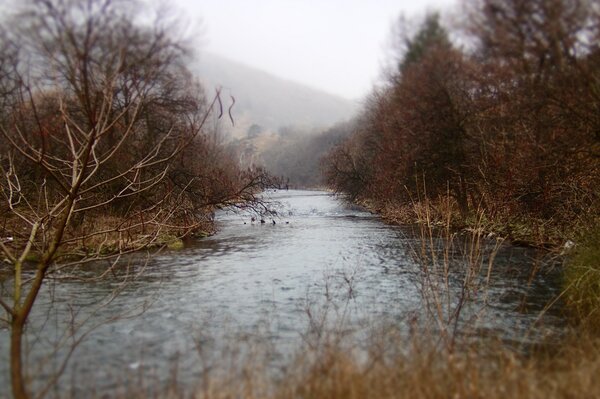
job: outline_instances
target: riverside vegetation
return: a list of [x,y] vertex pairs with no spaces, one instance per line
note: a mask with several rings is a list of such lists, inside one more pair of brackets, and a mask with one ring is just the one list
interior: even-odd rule
[[449,194],[456,205],[455,224],[467,226],[475,210],[484,210],[489,230],[534,244],[560,245],[597,221],[599,176],[599,89],[600,58],[598,9],[592,1],[533,1],[509,0],[505,1],[464,1],[466,18],[460,35],[470,45],[460,48],[453,44],[438,15],[429,15],[415,34],[401,33],[397,40],[401,55],[384,86],[373,92],[351,136],[333,150],[325,163],[325,172],[331,188],[349,195],[351,199],[365,202],[392,218],[402,222],[402,207],[426,195],[433,203]]

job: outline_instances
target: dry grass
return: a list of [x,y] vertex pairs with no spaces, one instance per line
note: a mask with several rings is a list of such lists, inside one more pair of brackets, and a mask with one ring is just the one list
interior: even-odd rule
[[[581,221],[574,220],[570,226],[551,219],[547,220],[526,215],[519,215],[504,209],[498,209],[493,212],[485,211],[476,207],[465,215],[460,213],[458,205],[454,199],[442,196],[434,199],[422,198],[412,203],[391,201],[381,202],[366,200],[360,203],[366,208],[381,215],[387,223],[397,225],[431,224],[435,226],[445,226],[449,221],[452,228],[457,231],[467,229],[479,228],[488,233],[503,237],[517,244],[540,248],[553,249],[559,248],[566,241],[565,237],[572,238],[576,236],[576,231],[581,228]],[[428,220],[422,217],[426,214],[430,215]]]
[[593,331],[597,334],[600,332],[600,224],[596,224],[592,229],[581,234],[576,245],[571,249],[569,258],[565,268],[563,283],[565,292],[565,300],[572,320],[578,324],[580,328]]
[[[211,233],[215,230],[212,221],[208,218],[187,221],[178,219],[165,221],[161,219],[162,214],[138,214],[134,217],[123,217],[100,212],[95,214],[91,213],[84,218],[74,218],[65,233],[65,238],[59,254],[60,259],[79,259],[102,256],[150,248],[165,247],[178,249],[183,245],[182,238],[196,235],[203,236]],[[0,229],[0,239],[6,236],[12,236],[14,240],[6,245],[16,251],[20,250],[27,244],[29,231],[23,229],[21,220],[10,214],[4,216]],[[40,254],[54,230],[50,227],[37,235],[37,240],[27,260],[34,262],[39,258]]]
[[150,386],[142,392],[134,387],[122,390],[113,397],[126,398],[138,398],[253,399],[330,399],[401,398],[422,399],[463,398],[467,399],[594,398],[600,397],[600,339],[591,337],[573,337],[561,347],[543,350],[527,355],[510,350],[497,343],[469,347],[457,352],[439,351],[426,339],[412,338],[408,341],[396,341],[395,355],[391,356],[374,343],[367,357],[359,355],[347,348],[337,347],[318,353],[301,350],[289,368],[276,377],[259,364],[251,362],[237,367],[230,375],[204,378],[200,387],[191,392],[175,382],[159,392],[152,390]]
[[421,217],[427,212],[431,219],[428,221],[435,225],[442,225],[446,224],[448,216],[450,216],[452,226],[463,226],[464,222],[461,218],[457,205],[454,200],[449,202],[447,198],[437,201],[421,201],[413,203],[409,203],[405,202],[401,203],[388,201],[381,203],[369,201],[365,201],[360,204],[365,207],[380,214],[387,223],[398,225],[408,225],[425,223],[429,222]]
[[[272,398],[462,398],[573,398],[598,397],[600,393],[600,382],[596,377],[600,369],[599,345],[597,341],[591,341],[586,344],[577,344],[554,356],[544,356],[527,358],[500,347],[491,353],[483,354],[476,348],[457,354],[428,350],[426,344],[407,354],[388,361],[379,360],[366,366],[342,352],[326,354],[314,366],[303,369],[289,376],[277,386]],[[205,398],[228,398],[232,396],[218,394],[214,396],[199,396]],[[255,396],[243,396],[249,398],[266,397],[261,392]]]

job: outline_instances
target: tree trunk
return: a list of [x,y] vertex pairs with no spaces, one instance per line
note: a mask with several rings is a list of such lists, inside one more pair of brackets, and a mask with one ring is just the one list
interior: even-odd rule
[[23,337],[25,320],[18,315],[13,317],[11,325],[10,357],[11,382],[14,399],[28,399],[29,396],[25,389],[25,385],[23,372],[22,355],[22,339]]
[[453,188],[454,197],[457,202],[461,216],[463,219],[467,217],[469,209],[468,200],[467,186],[465,180],[459,176],[459,181]]

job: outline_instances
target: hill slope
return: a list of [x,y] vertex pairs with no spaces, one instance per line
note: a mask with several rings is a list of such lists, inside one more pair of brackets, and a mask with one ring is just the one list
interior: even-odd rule
[[305,128],[324,127],[351,118],[358,108],[357,102],[338,97],[297,83],[282,79],[258,69],[247,66],[210,53],[201,53],[194,69],[207,89],[209,96],[214,87],[222,86],[224,95],[232,94],[237,101],[232,111],[236,124],[232,134],[239,138],[246,136],[252,124],[255,130],[276,132],[283,126],[300,126]]

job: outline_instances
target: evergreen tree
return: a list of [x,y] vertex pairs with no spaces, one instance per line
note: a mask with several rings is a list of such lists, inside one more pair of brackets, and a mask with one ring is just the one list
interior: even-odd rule
[[413,37],[405,39],[406,45],[406,51],[402,60],[399,66],[399,72],[403,72],[411,65],[419,63],[428,52],[436,48],[449,49],[452,47],[446,29],[440,23],[440,17],[438,13],[433,13],[427,15],[418,32]]

